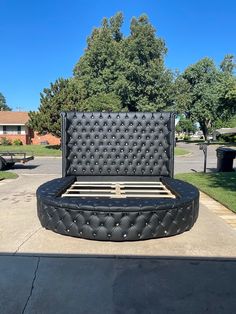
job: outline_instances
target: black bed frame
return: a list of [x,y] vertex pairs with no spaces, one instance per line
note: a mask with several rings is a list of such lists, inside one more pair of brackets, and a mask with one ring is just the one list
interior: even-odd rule
[[[46,228],[62,234],[89,239],[117,241],[138,240],[169,236],[181,233],[190,229],[197,219],[199,206],[199,193],[197,189],[188,183],[179,180],[173,179],[174,167],[174,138],[175,126],[173,113],[161,112],[150,113],[132,112],[111,113],[107,112],[64,112],[62,116],[62,177],[43,184],[37,191],[38,209],[38,215],[42,225]],[[69,197],[64,193],[73,184],[77,182],[87,182],[90,187],[92,183],[104,186],[105,182],[145,182],[150,182],[150,186],[161,182],[174,196],[173,198],[155,197],[141,197],[137,196],[126,198],[111,198],[104,195]]]

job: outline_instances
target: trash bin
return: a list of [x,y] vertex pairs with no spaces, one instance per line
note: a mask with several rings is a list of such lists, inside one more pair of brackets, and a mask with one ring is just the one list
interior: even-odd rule
[[224,147],[218,147],[220,148],[216,149],[217,159],[217,171],[220,172],[229,172],[234,171],[233,166],[233,161],[235,157],[236,159],[236,150],[230,148]]

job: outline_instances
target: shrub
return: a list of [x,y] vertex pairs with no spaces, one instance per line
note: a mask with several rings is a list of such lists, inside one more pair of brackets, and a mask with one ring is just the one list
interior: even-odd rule
[[236,135],[224,134],[222,134],[218,136],[217,139],[219,141],[224,142],[235,143],[236,141]]
[[22,141],[20,139],[16,139],[13,141],[13,145],[19,146],[23,145]]
[[7,139],[9,138],[4,137],[3,136],[0,140],[1,145],[12,145],[11,140]]
[[183,141],[189,141],[191,137],[189,135],[185,135],[183,139],[185,140]]

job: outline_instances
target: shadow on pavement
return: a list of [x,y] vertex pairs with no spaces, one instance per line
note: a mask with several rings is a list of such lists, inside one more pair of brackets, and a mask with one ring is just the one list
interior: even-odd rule
[[19,164],[15,164],[14,167],[11,168],[12,170],[17,169],[34,169],[40,166],[38,165],[33,165]]
[[0,305],[0,313],[78,313],[121,314],[132,313],[142,314],[189,313],[193,314],[214,313],[234,313],[236,304],[236,259],[227,258],[181,257],[111,256],[71,255],[59,254],[55,255],[21,254],[11,255],[3,252],[0,256],[0,294],[3,301]]

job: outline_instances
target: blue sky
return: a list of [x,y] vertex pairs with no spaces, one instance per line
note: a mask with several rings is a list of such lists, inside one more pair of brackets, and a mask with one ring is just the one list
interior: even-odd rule
[[79,0],[43,0],[39,1],[25,0],[0,0],[0,90],[6,98],[9,106],[16,110],[20,108],[21,111],[36,110],[40,102],[40,92],[59,77],[68,77],[72,76],[73,67],[83,53],[86,43],[86,39],[94,27],[99,25],[104,16],[109,17],[120,11],[124,12],[125,20],[123,30],[125,34],[129,34],[129,26],[131,18],[146,13],[157,30],[157,35],[165,39],[168,50],[166,64],[168,68],[183,70],[189,65],[206,56],[213,58],[218,65],[226,53],[236,54],[236,0],[197,1],[181,0]]

